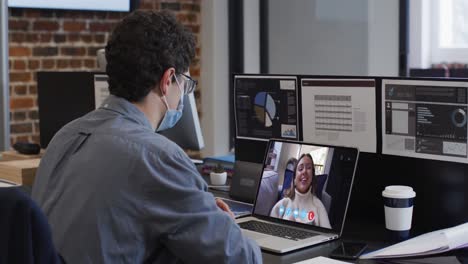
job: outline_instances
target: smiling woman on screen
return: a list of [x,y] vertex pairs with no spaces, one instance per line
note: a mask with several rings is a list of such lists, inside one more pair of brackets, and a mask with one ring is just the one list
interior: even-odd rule
[[307,153],[301,155],[294,169],[294,173],[295,177],[290,189],[285,192],[285,197],[276,203],[276,204],[272,209],[270,214],[271,216],[297,222],[306,223],[327,228],[331,228],[327,213],[323,203],[315,196],[316,186],[314,166],[314,162],[311,155]]

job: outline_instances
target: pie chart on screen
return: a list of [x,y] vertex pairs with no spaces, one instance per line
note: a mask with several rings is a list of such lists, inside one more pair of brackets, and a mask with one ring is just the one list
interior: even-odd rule
[[266,127],[271,127],[273,124],[273,119],[275,118],[276,112],[276,106],[272,96],[265,92],[260,92],[256,94],[254,101],[254,108],[256,116],[257,119]]

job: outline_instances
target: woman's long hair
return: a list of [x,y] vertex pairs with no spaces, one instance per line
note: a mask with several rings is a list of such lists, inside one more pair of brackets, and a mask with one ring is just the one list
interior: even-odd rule
[[315,166],[314,161],[312,157],[309,153],[303,153],[299,158],[296,163],[294,167],[294,177],[291,185],[289,189],[285,191],[285,197],[292,199],[290,200],[294,200],[295,196],[295,182],[297,170],[297,168],[300,162],[304,157],[309,157],[312,162],[312,171],[311,182],[311,186],[310,190],[313,195],[315,195],[317,184],[315,177]]

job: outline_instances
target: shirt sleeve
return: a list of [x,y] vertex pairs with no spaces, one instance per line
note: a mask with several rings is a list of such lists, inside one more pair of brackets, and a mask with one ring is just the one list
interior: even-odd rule
[[149,155],[144,168],[149,175],[149,183],[144,183],[145,192],[145,210],[147,214],[147,221],[153,237],[158,238],[165,247],[185,263],[262,263],[261,251],[256,243],[243,235],[239,227],[230,216],[217,207],[213,195],[207,191],[207,186],[193,164],[184,153],[177,152],[172,155],[162,156]]

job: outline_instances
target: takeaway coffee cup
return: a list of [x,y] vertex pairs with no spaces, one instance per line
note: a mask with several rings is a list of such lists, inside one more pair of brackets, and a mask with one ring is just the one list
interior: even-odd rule
[[411,187],[398,185],[386,186],[382,194],[384,200],[385,220],[386,227],[390,232],[390,236],[394,239],[399,240],[403,240],[408,238],[411,227],[413,208],[413,201],[416,194]]

